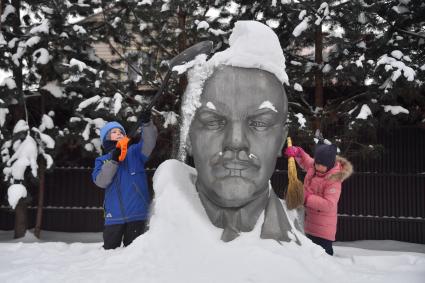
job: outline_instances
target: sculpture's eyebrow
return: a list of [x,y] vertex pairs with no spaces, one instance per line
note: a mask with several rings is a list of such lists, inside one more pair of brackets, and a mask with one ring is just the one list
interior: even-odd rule
[[197,116],[207,116],[211,115],[218,116],[224,116],[224,114],[219,111],[215,110],[217,109],[213,109],[203,106],[202,106],[198,109]]
[[253,118],[263,116],[270,116],[272,118],[277,117],[275,118],[279,117],[279,113],[267,108],[262,108],[264,109],[258,109],[252,113],[251,112],[248,116],[249,118]]
[[216,108],[214,104],[212,102],[208,101],[205,106],[210,109],[215,110],[216,110]]
[[275,112],[278,112],[278,110],[276,110],[276,108],[273,103],[267,100],[267,101],[262,102],[262,104],[257,108],[260,109],[269,109]]
[[209,100],[205,102],[204,102],[200,108],[199,109],[203,111],[206,110],[211,110],[216,113],[221,114],[223,114],[227,112],[232,112],[226,104],[219,101],[215,101],[213,102]]

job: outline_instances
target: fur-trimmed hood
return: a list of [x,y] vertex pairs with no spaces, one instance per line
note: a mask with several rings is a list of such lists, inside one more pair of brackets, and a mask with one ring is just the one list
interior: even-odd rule
[[353,166],[350,161],[342,157],[337,155],[336,158],[336,165],[329,173],[328,179],[342,182],[348,178],[353,174]]

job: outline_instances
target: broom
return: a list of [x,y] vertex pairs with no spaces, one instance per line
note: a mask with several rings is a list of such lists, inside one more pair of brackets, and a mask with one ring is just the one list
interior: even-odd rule
[[[285,199],[286,201],[287,208],[291,210],[303,205],[304,201],[304,192],[303,183],[298,179],[297,175],[297,171],[294,157],[288,157],[288,185]],[[287,145],[288,147],[292,146],[292,142],[290,136],[287,139]]]

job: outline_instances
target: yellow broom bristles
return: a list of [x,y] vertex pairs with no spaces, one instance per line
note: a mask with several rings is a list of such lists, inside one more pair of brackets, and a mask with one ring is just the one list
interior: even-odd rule
[[[287,207],[291,210],[303,205],[304,201],[304,194],[303,183],[298,179],[297,175],[297,171],[294,157],[288,157],[288,186],[286,194],[286,203]],[[292,146],[292,142],[290,136],[287,139],[287,145],[288,147]]]

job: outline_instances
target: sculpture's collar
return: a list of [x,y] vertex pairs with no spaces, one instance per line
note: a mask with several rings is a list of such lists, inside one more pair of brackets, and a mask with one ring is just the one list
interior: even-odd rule
[[[210,220],[215,226],[223,229],[221,239],[226,242],[230,241],[239,236],[240,232],[249,232],[254,228],[261,214],[265,211],[264,222],[261,229],[261,233],[260,237],[264,239],[274,239],[280,241],[284,241],[288,242],[295,239],[299,243],[298,239],[292,231],[293,229],[286,213],[280,201],[269,185],[269,189],[244,206],[237,208],[229,208],[221,207],[209,200],[205,194],[199,191],[199,196],[201,201]],[[292,239],[289,237],[288,232],[294,236]]]

